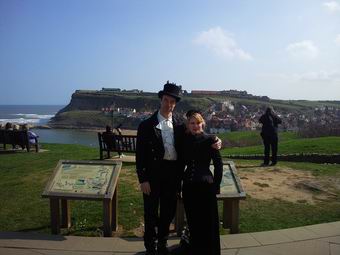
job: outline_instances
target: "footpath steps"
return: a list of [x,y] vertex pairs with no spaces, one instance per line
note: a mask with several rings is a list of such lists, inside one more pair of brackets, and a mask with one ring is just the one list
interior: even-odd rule
[[[301,255],[305,254],[312,255],[340,255],[340,221],[334,222],[287,229],[261,232],[226,235],[221,235],[221,241],[222,255],[285,255]],[[121,255],[144,254],[143,240],[140,238],[112,238],[51,235],[27,232],[0,232],[0,254],[7,255],[15,254],[18,255],[24,254],[33,255],[41,254],[52,255],[78,255],[82,254],[87,255],[104,255],[108,254],[113,255]],[[179,242],[179,238],[174,238],[168,241],[170,249],[176,248]]]

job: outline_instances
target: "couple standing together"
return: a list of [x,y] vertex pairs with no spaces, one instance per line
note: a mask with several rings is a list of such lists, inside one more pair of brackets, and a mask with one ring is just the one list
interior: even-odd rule
[[[137,136],[136,165],[140,188],[143,193],[145,230],[144,235],[144,243],[146,250],[146,254],[169,254],[167,243],[170,224],[175,214],[178,195],[182,192],[185,210],[190,233],[191,255],[207,254],[212,255],[220,255],[219,221],[216,196],[219,192],[219,187],[222,176],[223,163],[219,152],[221,141],[204,133],[203,129],[205,124],[203,117],[199,112],[191,110],[186,115],[187,119],[185,124],[173,114],[176,103],[180,101],[181,88],[175,84],[167,82],[163,90],[158,93],[160,100],[160,108],[149,118],[143,121],[139,126]],[[213,160],[214,168],[214,176],[209,169],[211,160]]]

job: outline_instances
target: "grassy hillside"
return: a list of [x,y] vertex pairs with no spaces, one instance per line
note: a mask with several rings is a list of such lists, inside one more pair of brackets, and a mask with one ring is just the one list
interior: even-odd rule
[[[279,141],[278,154],[284,154],[307,153],[324,153],[329,154],[336,153],[340,153],[340,137],[331,137],[311,138],[305,139],[307,138],[294,139],[294,135],[289,133],[284,135],[281,133],[282,140]],[[222,155],[235,154],[263,154],[263,145],[256,145],[258,146],[237,147],[233,147],[225,148],[221,151]],[[252,133],[250,136],[243,139],[248,139],[251,143],[255,138]]]
[[[235,132],[230,132],[219,134],[218,135],[219,138],[223,141],[225,146],[230,147],[240,147],[256,145],[260,145],[262,144],[262,140],[260,135],[260,131],[237,131]],[[299,138],[296,132],[279,132],[279,137],[280,141],[285,141]]]
[[100,111],[95,111],[83,110],[81,111],[69,111],[63,112],[59,114],[54,118],[52,126],[58,128],[58,127],[77,128],[95,128],[100,127],[104,128],[107,125],[112,125],[112,120],[115,126],[121,123],[124,123],[124,129],[132,129],[136,127],[140,123],[135,119],[127,118],[118,115],[113,117],[109,115],[106,115]]

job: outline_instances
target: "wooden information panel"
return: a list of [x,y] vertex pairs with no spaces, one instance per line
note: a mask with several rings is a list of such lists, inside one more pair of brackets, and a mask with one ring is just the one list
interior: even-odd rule
[[70,209],[68,200],[96,200],[103,201],[104,236],[112,236],[112,229],[115,231],[118,225],[117,218],[117,185],[122,163],[119,161],[78,161],[60,160],[57,165],[51,177],[44,190],[42,197],[50,199],[51,223],[51,229],[53,234],[60,234],[60,227],[70,227]]
[[217,199],[223,201],[223,213],[222,217],[223,223],[223,228],[229,228],[231,233],[239,233],[239,201],[246,198],[246,194],[242,186],[239,178],[237,172],[234,162],[228,161],[223,163],[223,173],[222,180],[220,186],[220,194],[217,195]]
[[[230,161],[227,161],[223,163],[223,173],[221,182],[220,187],[220,193],[221,194],[217,195],[218,199],[231,198],[245,198],[246,196],[239,178],[237,174],[237,171],[234,162]],[[211,164],[210,168],[213,173],[213,167]]]
[[[229,228],[231,233],[239,233],[239,200],[246,199],[246,194],[242,186],[239,178],[237,172],[234,162],[230,161],[225,161],[227,162],[223,162],[223,173],[221,182],[220,187],[220,194],[217,195],[217,199],[223,201],[223,216],[222,214],[223,226],[225,228]],[[182,230],[184,226],[184,210],[183,205],[181,200],[178,200],[177,205],[177,211],[175,221],[177,235],[180,235]],[[210,169],[213,173],[214,166],[211,164]]]

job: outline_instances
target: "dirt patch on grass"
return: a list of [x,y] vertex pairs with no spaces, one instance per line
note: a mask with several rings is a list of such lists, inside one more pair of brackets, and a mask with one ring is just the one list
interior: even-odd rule
[[292,202],[316,204],[318,201],[333,200],[338,198],[340,192],[339,185],[339,179],[326,177],[314,176],[308,171],[295,170],[284,167],[244,167],[240,166],[238,169],[240,179],[247,194],[254,198],[261,199],[279,199]]

